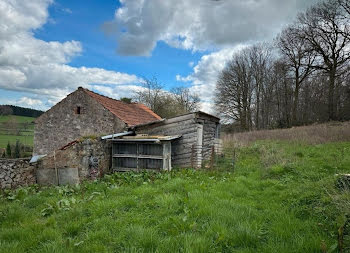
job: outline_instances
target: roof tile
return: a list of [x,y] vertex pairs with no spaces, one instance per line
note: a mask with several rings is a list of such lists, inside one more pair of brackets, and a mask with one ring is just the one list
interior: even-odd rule
[[119,118],[129,126],[133,126],[135,125],[142,124],[163,119],[155,113],[149,108],[143,104],[135,103],[127,103],[117,100],[98,94],[87,89],[83,89],[85,92],[101,104],[107,109]]

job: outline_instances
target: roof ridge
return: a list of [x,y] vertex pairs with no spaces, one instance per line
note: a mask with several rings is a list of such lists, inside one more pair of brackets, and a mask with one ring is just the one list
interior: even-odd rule
[[80,87],[85,91],[87,91],[103,97],[114,100],[120,102],[127,104],[127,103],[124,102],[120,100],[109,97],[105,95],[101,94],[98,93],[93,91],[86,88]]
[[105,97],[109,99],[115,100],[116,101],[121,102],[125,104],[132,104],[143,105],[147,107],[149,106],[147,106],[142,103],[136,102],[132,102],[128,103],[121,100],[110,97],[99,93],[93,91],[86,88],[80,87],[85,91],[91,92],[93,93],[100,96]]
[[[130,126],[139,124],[140,120],[140,116],[146,120],[147,117],[149,122],[155,119],[161,120],[161,117],[154,112],[148,107],[142,103],[129,103],[106,96],[82,87],[77,88],[83,91],[92,98],[123,121]],[[116,109],[116,104],[120,104],[117,107],[121,109]],[[143,113],[140,114],[141,110]],[[139,113],[136,111],[139,110]]]

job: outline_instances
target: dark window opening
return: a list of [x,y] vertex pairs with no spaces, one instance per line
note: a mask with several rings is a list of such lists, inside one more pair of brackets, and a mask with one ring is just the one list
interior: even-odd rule
[[81,114],[81,107],[79,106],[77,107],[76,108],[76,114]]

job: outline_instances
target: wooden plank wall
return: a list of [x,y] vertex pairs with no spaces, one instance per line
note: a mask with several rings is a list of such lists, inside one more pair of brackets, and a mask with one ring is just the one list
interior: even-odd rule
[[217,124],[218,123],[213,121],[208,118],[202,117],[202,120],[204,120],[203,125],[203,160],[209,160],[211,159],[212,151],[213,146],[215,146],[215,137]]
[[204,115],[199,115],[194,113],[192,114],[186,115],[167,120],[159,124],[142,126],[136,128],[137,134],[162,135],[182,135],[182,137],[172,142],[172,166],[177,167],[198,167],[198,165],[202,164],[197,154],[198,149],[197,146],[197,128],[198,124],[203,124],[203,132],[202,159],[205,160],[210,160],[213,146],[215,146],[215,137],[218,121]]
[[[181,138],[172,142],[172,167],[191,167],[191,164],[195,161],[191,161],[192,152],[192,145],[196,144],[197,132],[195,117],[193,115],[189,115],[192,117],[185,117],[180,121],[175,121],[168,120],[162,124],[158,125],[144,126],[136,129],[137,134],[141,134],[143,133],[151,135],[182,135]],[[197,159],[194,156],[192,159]]]

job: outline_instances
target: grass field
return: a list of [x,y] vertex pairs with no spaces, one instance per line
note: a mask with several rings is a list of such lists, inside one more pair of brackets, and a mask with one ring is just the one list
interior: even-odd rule
[[[343,142],[312,145],[282,141],[256,141],[247,146],[232,150],[233,145],[227,145],[226,154],[236,153],[234,162],[229,155],[224,159],[220,159],[216,169],[211,171],[177,170],[170,173],[155,174],[149,173],[135,174],[123,173],[111,175],[94,182],[86,182],[76,187],[51,187],[47,188],[31,187],[5,192],[0,200],[0,252],[255,252],[337,252],[339,228],[344,228],[344,234],[349,232],[346,223],[346,215],[350,215],[350,191],[335,188],[336,173],[350,172],[350,142]],[[344,249],[350,250],[348,237],[344,236]]]
[[9,119],[14,118],[16,119],[18,123],[23,123],[27,122],[30,123],[34,121],[36,119],[32,117],[21,116],[13,115],[8,115],[6,116],[0,116],[0,122],[7,122]]
[[0,134],[0,148],[6,148],[8,142],[13,145],[15,144],[18,139],[22,144],[30,146],[33,146],[33,135],[23,136],[25,135],[8,135]]
[[[33,142],[34,126],[33,122],[36,118],[21,116],[12,115],[8,116],[0,116],[0,148],[6,148],[6,145],[10,142],[13,146],[16,142],[18,139],[23,145],[33,146]],[[6,122],[11,121],[9,120],[13,120],[18,124],[18,128],[20,128],[19,135],[13,134],[8,133],[7,128]],[[24,124],[26,124],[27,129],[24,129]]]

